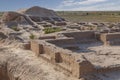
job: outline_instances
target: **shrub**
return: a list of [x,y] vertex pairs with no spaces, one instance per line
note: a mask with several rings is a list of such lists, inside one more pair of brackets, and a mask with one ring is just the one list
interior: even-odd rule
[[61,28],[54,28],[48,27],[44,29],[45,34],[54,33],[54,32],[58,32],[62,30]]
[[33,34],[32,34],[28,37],[31,39],[35,39],[35,35]]

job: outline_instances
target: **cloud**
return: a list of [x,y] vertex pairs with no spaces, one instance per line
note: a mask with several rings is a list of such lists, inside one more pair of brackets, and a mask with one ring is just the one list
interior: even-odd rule
[[106,0],[64,0],[61,4],[61,6],[71,6],[84,5],[88,5],[96,3],[108,1]]
[[81,11],[79,10],[84,11],[104,11],[105,10],[109,11],[112,10],[110,11],[120,10],[120,4],[119,6],[120,2],[120,1],[108,0],[65,0],[63,1],[62,1],[60,5],[59,4],[59,8],[58,6],[55,10],[60,10],[75,11]]

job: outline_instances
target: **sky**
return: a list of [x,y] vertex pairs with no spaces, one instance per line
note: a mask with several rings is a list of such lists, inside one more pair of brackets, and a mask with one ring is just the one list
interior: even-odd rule
[[0,11],[13,11],[24,8],[28,8],[34,6],[38,6],[48,8],[48,9],[52,9],[58,11],[120,11],[120,0],[0,0]]

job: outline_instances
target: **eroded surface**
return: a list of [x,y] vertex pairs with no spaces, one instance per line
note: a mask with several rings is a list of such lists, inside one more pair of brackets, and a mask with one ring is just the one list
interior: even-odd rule
[[85,44],[81,44],[79,45],[80,49],[81,50],[76,51],[80,54],[77,55],[83,55],[93,64],[98,68],[103,67],[109,67],[116,66],[120,66],[120,47],[118,46],[105,46],[101,44],[103,43],[95,42],[97,43]]
[[69,77],[63,74],[62,72],[54,70],[54,66],[38,58],[36,58],[34,54],[30,51],[26,51],[18,48],[19,49],[6,47],[4,48],[0,48],[0,65],[4,64],[2,63],[8,63],[6,64],[7,68],[7,69],[10,75],[8,76],[12,78],[12,79],[19,80],[69,80],[67,79],[72,80],[76,80],[76,79]]

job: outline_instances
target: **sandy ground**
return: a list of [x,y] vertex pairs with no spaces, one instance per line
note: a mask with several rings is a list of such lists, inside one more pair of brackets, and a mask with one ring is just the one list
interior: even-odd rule
[[94,66],[98,68],[103,67],[107,67],[116,66],[120,66],[120,47],[118,46],[105,46],[98,42],[94,43],[88,44],[79,44],[80,50],[76,51],[76,52],[80,53],[77,55],[83,55],[94,65],[96,65]]

